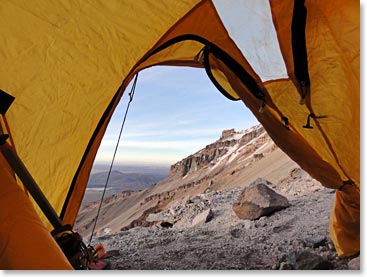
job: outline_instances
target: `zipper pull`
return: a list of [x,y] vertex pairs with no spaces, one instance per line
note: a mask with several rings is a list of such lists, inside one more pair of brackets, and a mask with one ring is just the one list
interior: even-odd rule
[[325,115],[321,115],[317,116],[313,113],[310,113],[307,118],[307,122],[306,125],[302,126],[304,127],[302,128],[313,129],[313,126],[311,126],[310,119],[310,118],[319,119],[327,118],[327,116]]
[[195,55],[194,60],[194,61],[198,62],[198,63],[203,65],[204,63],[204,53],[206,50],[207,46],[205,46]]
[[313,129],[313,125],[312,127],[310,123],[310,118],[315,118],[315,114],[314,113],[310,113],[307,118],[307,122],[306,125],[302,126],[304,127],[302,128]]

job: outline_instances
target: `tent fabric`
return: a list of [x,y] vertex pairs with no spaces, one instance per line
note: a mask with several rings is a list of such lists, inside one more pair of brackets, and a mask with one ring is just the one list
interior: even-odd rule
[[[54,207],[57,213],[60,214],[73,179],[90,140],[101,118],[122,81],[139,58],[143,56],[162,35],[198,1],[181,1],[172,9],[167,9],[171,0],[160,1],[152,7],[150,3],[143,1],[137,5],[130,1],[108,1],[108,3],[93,3],[69,1],[39,1],[35,2],[26,1],[2,1],[0,11],[3,22],[0,26],[2,37],[2,45],[0,49],[3,65],[0,71],[0,83],[3,90],[15,97],[14,104],[6,114],[17,150],[19,155]],[[84,187],[78,200],[82,199],[87,179],[84,178]]]
[[360,244],[360,204],[359,199],[360,191],[355,186],[345,185],[342,190],[336,191],[336,195],[334,203],[333,213],[331,214],[330,225],[330,236],[340,257],[345,257],[352,256],[359,252]]
[[0,154],[0,211],[1,209],[0,218],[1,225],[0,232],[0,268],[8,270],[10,269],[27,270],[71,270],[72,267],[52,236],[40,219],[28,198],[22,189],[15,183],[15,179],[2,154]]
[[[270,3],[266,0],[250,1],[240,1],[232,0],[228,1],[214,0],[213,2],[218,13],[224,25],[230,36],[244,55],[263,82],[269,81],[288,77],[283,59],[280,50],[276,34],[275,27],[272,20]],[[246,25],[246,32],[242,31]],[[288,5],[287,9],[291,10]]]
[[[50,1],[6,0],[0,2],[1,30],[0,56],[3,62],[0,71],[0,89],[16,98],[6,113],[9,129],[2,125],[5,133],[10,132],[17,152],[50,202],[65,224],[74,224],[97,150],[112,114],[134,74],[145,68],[158,65],[168,65],[204,67],[202,50],[206,49],[207,64],[214,80],[233,98],[242,100],[262,124],[278,146],[311,175],[327,187],[337,189],[346,181],[353,183],[354,189],[337,192],[330,223],[332,237],[340,256],[359,252],[359,242],[354,243],[351,250],[348,238],[359,237],[359,229],[341,214],[352,214],[353,222],[359,218],[360,161],[359,56],[359,1],[276,0],[259,1],[268,7],[257,14],[255,4],[249,6],[255,11],[249,14],[255,17],[267,10],[276,36],[272,36],[272,45],[278,45],[288,76],[264,77],[258,68],[266,71],[272,55],[255,55],[263,66],[257,67],[239,42],[240,32],[260,32],[243,24],[237,29],[227,30],[228,22],[218,1],[202,0],[162,1],[126,0],[96,1]],[[306,15],[304,52],[302,74],[309,75],[310,83],[304,105],[300,105],[302,86],[297,72],[302,43],[293,39],[301,34],[294,32],[293,9],[304,5]],[[238,14],[234,12],[230,25],[235,24]],[[38,211],[45,225],[51,228],[45,217]],[[285,128],[284,119],[288,119],[290,131]],[[305,128],[308,119],[311,128]],[[241,3],[241,8],[246,7],[246,3]],[[231,1],[232,7],[238,1]]]

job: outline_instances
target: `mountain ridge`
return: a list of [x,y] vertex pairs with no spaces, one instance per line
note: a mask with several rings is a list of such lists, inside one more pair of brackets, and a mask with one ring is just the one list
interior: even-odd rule
[[[108,233],[113,233],[133,227],[146,224],[145,218],[151,213],[165,208],[188,195],[195,195],[203,192],[207,189],[220,190],[244,186],[259,177],[263,177],[275,183],[279,181],[298,165],[289,159],[274,143],[261,125],[257,125],[245,130],[237,132],[233,129],[224,130],[219,139],[200,150],[172,165],[166,178],[143,190],[135,193],[125,194],[116,194],[105,200],[97,225],[96,234],[100,235]],[[92,203],[79,213],[76,224],[76,228],[82,235],[89,235],[91,223],[94,219],[97,203]]]

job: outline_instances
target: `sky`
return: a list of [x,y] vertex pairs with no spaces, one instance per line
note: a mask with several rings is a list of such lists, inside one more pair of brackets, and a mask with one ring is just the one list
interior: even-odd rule
[[[130,106],[115,160],[115,163],[164,165],[171,165],[198,151],[219,138],[223,130],[234,128],[237,131],[244,130],[259,123],[242,101],[231,101],[221,94],[211,82],[207,76],[204,69],[180,67],[157,66],[140,71],[136,87],[134,98]],[[128,101],[131,83],[125,92],[123,97],[111,120],[96,157],[96,162],[111,162]]]

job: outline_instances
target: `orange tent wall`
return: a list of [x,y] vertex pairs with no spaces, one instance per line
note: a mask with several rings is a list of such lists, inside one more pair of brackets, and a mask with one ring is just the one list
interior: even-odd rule
[[0,269],[35,270],[72,270],[72,267],[54,239],[40,219],[29,199],[16,182],[4,158],[0,153],[0,211],[0,221],[3,225],[0,229]]

